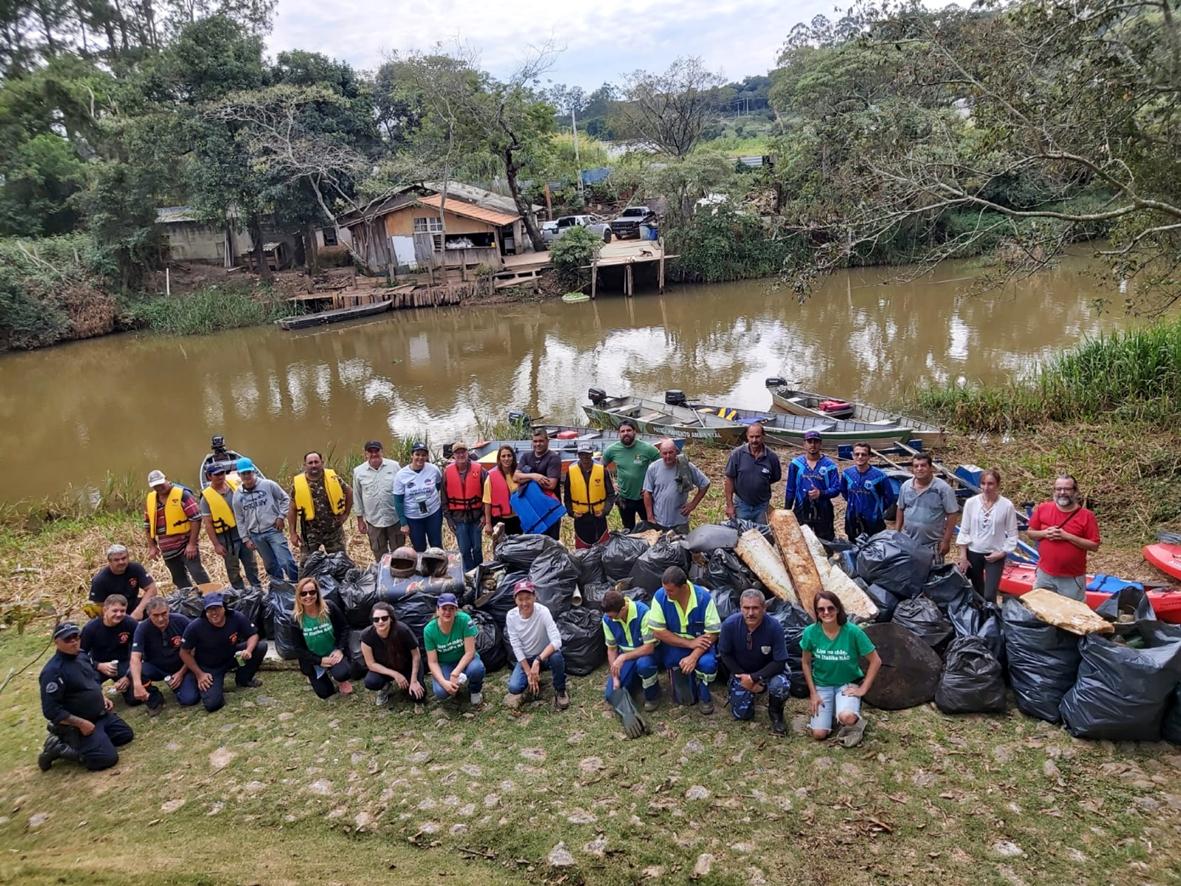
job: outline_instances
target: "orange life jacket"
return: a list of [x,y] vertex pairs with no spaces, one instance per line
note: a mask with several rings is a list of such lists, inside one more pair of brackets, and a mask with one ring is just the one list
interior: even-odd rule
[[507,517],[513,515],[510,500],[510,495],[507,483],[501,470],[497,467],[488,472],[488,482],[490,483],[491,513],[493,517]]
[[444,468],[444,488],[448,502],[448,511],[468,511],[482,508],[483,468],[475,462],[469,462],[469,467],[465,476],[461,479],[457,466],[453,462]]

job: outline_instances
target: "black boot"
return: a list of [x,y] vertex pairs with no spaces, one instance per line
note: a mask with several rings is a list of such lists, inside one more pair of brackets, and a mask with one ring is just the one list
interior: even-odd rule
[[78,751],[70,746],[57,735],[51,734],[46,739],[43,749],[39,755],[37,761],[39,767],[43,772],[49,770],[57,759],[61,758],[75,761],[79,759]]
[[769,716],[772,732],[777,735],[782,736],[786,735],[786,729],[784,717],[784,700],[771,697],[768,704]]

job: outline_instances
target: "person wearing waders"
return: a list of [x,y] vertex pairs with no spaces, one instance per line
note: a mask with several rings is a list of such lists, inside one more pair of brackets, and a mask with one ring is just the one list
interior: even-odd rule
[[660,642],[659,660],[661,668],[669,670],[674,697],[679,703],[691,706],[699,701],[701,714],[711,715],[714,709],[709,685],[716,678],[718,665],[715,647],[721,628],[721,620],[709,591],[689,581],[684,570],[677,566],[669,566],[662,575],[662,587],[654,595],[644,627],[644,643]]
[[804,436],[804,454],[797,456],[789,463],[785,491],[785,506],[793,511],[799,523],[811,527],[818,538],[831,541],[835,538],[833,499],[841,494],[842,485],[840,468],[821,452],[822,436],[817,430],[808,430]]

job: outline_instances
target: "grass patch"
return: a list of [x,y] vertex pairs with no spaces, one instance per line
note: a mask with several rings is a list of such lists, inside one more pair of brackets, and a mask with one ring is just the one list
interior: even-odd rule
[[213,285],[198,289],[186,295],[170,297],[153,297],[132,302],[127,309],[133,324],[157,332],[176,335],[190,335],[207,334],[221,330],[265,324],[298,312],[298,308],[278,295],[254,290],[249,285]]

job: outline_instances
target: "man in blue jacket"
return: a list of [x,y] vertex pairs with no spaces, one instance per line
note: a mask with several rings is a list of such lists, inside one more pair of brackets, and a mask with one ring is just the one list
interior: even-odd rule
[[873,535],[885,530],[885,512],[895,503],[896,495],[889,479],[883,471],[869,464],[871,450],[869,443],[854,443],[853,452],[854,466],[845,470],[841,476],[841,495],[846,500],[845,533],[850,542],[854,541],[862,534]]
[[804,454],[795,457],[789,464],[785,492],[785,506],[793,511],[799,523],[811,527],[819,539],[832,540],[835,536],[833,501],[841,492],[841,476],[839,466],[821,452],[822,438],[817,430],[808,430],[804,436]]

